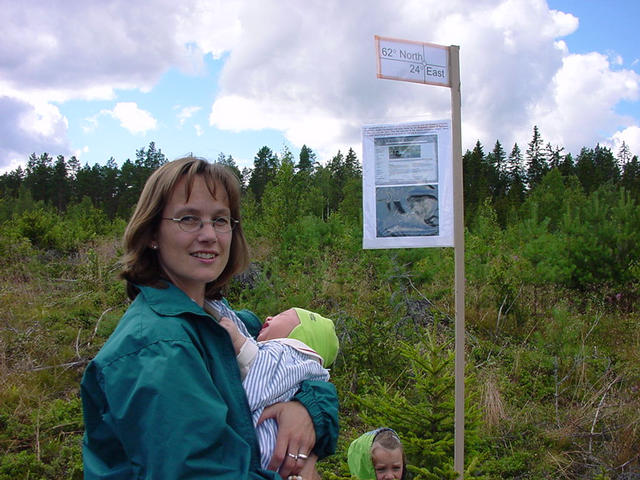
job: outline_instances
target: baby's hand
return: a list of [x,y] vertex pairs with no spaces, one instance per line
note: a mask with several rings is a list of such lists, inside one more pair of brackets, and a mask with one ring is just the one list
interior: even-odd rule
[[232,342],[236,355],[238,354],[241,348],[244,344],[247,338],[240,332],[238,328],[232,320],[227,317],[222,317],[219,322],[219,323],[229,334],[231,338]]

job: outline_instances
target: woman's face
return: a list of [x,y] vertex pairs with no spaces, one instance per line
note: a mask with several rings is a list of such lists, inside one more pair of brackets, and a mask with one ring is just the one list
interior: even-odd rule
[[403,472],[403,453],[401,448],[390,450],[380,446],[376,446],[371,453],[376,476],[376,480],[396,480],[401,479]]
[[282,312],[272,317],[267,317],[257,337],[258,342],[278,338],[286,338],[296,326],[300,324],[299,318],[295,310],[293,308]]
[[[167,276],[174,284],[200,305],[204,304],[204,295],[206,283],[216,280],[227,265],[233,232],[223,233],[216,232],[211,223],[205,223],[202,228],[193,232],[184,232],[177,223],[170,220],[162,220],[151,246],[156,246],[160,265]],[[186,215],[199,216],[203,221],[230,215],[229,203],[227,193],[221,184],[216,184],[216,198],[211,195],[203,177],[196,175],[188,200],[185,194],[185,180],[183,179],[176,184],[171,196],[162,213],[163,218],[180,218]]]

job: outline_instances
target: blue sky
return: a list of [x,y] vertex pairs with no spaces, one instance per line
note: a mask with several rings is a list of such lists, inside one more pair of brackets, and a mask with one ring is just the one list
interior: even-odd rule
[[169,0],[70,0],[58,2],[0,0],[6,27],[0,45],[0,173],[25,164],[30,153],[75,156],[84,164],[104,163],[112,156],[119,164],[153,141],[171,159],[191,152],[214,160],[221,153],[233,156],[241,167],[251,166],[256,152],[265,144],[278,153],[287,148],[297,155],[303,143],[313,148],[321,162],[351,147],[360,155],[362,124],[449,118],[450,98],[447,88],[376,79],[374,35],[461,46],[463,149],[472,148],[478,139],[488,152],[498,139],[508,152],[516,141],[524,151],[536,124],[545,141],[575,154],[583,146],[608,145],[616,152],[624,140],[635,154],[640,154],[640,51],[637,31],[640,3],[634,0],[454,0],[372,0],[367,2],[276,0],[185,0],[178,4]]

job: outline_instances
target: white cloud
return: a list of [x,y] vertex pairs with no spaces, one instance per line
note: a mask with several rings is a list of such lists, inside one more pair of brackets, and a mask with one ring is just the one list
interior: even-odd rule
[[99,122],[100,113],[99,113],[89,117],[86,117],[84,120],[85,123],[81,126],[83,132],[85,133],[89,133],[94,131],[98,128]]
[[114,110],[104,110],[100,113],[109,115],[119,120],[122,127],[134,134],[143,134],[150,130],[156,129],[157,123],[156,119],[148,112],[139,108],[135,102],[120,102],[115,105]]
[[[190,49],[174,40],[180,17],[191,5],[164,0],[139,3],[126,0],[73,0],[52,4],[35,0],[17,2],[2,0],[3,22],[3,41],[0,45],[0,76],[24,90],[75,91],[74,97],[104,87],[106,92],[114,88],[132,88],[151,87],[163,72],[172,66],[189,68],[192,61]],[[73,25],[73,34],[69,30],[69,25]]]
[[19,99],[4,96],[0,96],[0,145],[0,169],[5,169],[7,165],[25,164],[29,153],[67,154],[70,150],[66,137],[68,126],[66,118],[62,115],[56,106],[48,103],[32,103]]
[[612,137],[612,150],[615,155],[617,155],[624,140],[632,155],[636,155],[640,157],[640,126],[634,125],[617,132]]
[[76,149],[73,154],[78,159],[80,159],[84,153],[85,154],[87,153],[91,150],[90,149],[88,145],[86,145],[79,149]]
[[184,69],[193,69],[193,49],[176,42],[174,38],[180,13],[189,9],[189,5],[180,4],[167,0],[154,0],[153,5],[121,0],[72,0],[54,3],[31,0],[20,1],[0,0],[3,22],[2,40],[0,50],[0,166],[18,159],[24,162],[32,151],[70,154],[66,121],[53,103],[77,99],[89,100],[114,98],[117,89],[132,89],[149,90],[172,65]]
[[[220,81],[221,93],[212,105],[209,124],[232,131],[272,128],[281,129],[295,146],[306,144],[317,150],[360,144],[360,124],[374,122],[448,118],[450,114],[450,95],[446,88],[376,79],[373,35],[428,41],[445,45],[458,44],[461,48],[464,148],[472,147],[477,138],[491,146],[499,138],[508,149],[516,141],[528,141],[535,120],[532,116],[538,105],[548,104],[553,77],[562,67],[567,46],[559,39],[579,27],[575,16],[547,9],[546,2],[540,0],[430,1],[404,2],[400,5],[382,0],[375,0],[366,3],[329,0],[321,4],[305,3],[304,7],[292,0],[265,0],[260,7],[242,10],[239,18],[244,29],[252,34],[239,37],[226,62]],[[425,38],[425,25],[431,26],[429,38]]]
[[[193,0],[184,2],[184,6],[179,12],[176,19],[177,25],[175,39],[179,45],[192,45],[194,54],[198,52],[206,54],[210,53],[215,58],[219,58],[226,52],[232,50],[238,39],[243,33],[242,25],[238,14],[244,7],[245,2],[236,0]],[[254,8],[260,8],[260,5],[253,5]]]
[[622,66],[624,63],[623,58],[622,56],[618,54],[614,54],[611,59],[611,61],[614,65],[618,66]]
[[9,160],[5,163],[0,165],[0,175],[14,171],[19,167],[24,168],[25,162],[24,160],[20,159],[20,155],[14,152],[14,156],[8,156]]
[[204,133],[203,129],[202,129],[201,125],[195,123],[194,128],[196,132],[196,135],[199,137],[203,135]]
[[66,118],[62,116],[59,110],[56,106],[49,104],[33,105],[34,108],[27,111],[20,117],[19,125],[23,130],[28,131],[45,138],[50,137],[55,137],[61,130],[66,131],[68,124]]
[[[202,72],[204,54],[225,59],[217,96],[211,104],[209,124],[233,132],[267,129],[280,129],[295,146],[305,143],[325,157],[360,143],[360,127],[363,123],[448,118],[451,100],[447,88],[376,79],[373,35],[461,46],[463,148],[472,148],[478,138],[488,150],[498,138],[508,151],[516,140],[522,146],[530,140],[533,125],[538,125],[545,141],[563,145],[570,151],[627,135],[630,146],[639,120],[616,114],[616,105],[622,101],[637,102],[640,79],[637,73],[622,68],[621,58],[600,53],[573,55],[562,38],[579,28],[579,20],[571,14],[549,9],[546,0],[371,0],[367,2],[275,0],[202,0],[131,2],[127,0],[70,0],[53,4],[36,0],[0,0],[4,20],[0,56],[0,163],[32,151],[68,152],[67,125],[56,104],[73,99],[117,101],[121,90],[150,91],[164,73],[173,68],[192,73]],[[84,129],[96,128],[100,115],[112,115],[131,133],[144,133],[157,127],[156,119],[133,102],[118,102],[115,108],[85,119]],[[177,115],[181,125],[194,116],[197,107],[186,107]],[[202,135],[202,126],[194,125],[198,136]]]
[[549,93],[533,106],[531,116],[537,123],[544,138],[554,144],[564,146],[570,152],[577,153],[582,146],[594,147],[596,143],[606,144],[613,134],[622,126],[628,126],[633,120],[615,113],[615,105],[624,100],[637,101],[640,91],[640,75],[630,70],[612,70],[606,56],[595,52],[583,55],[569,55],[564,58],[562,66],[555,74],[549,86]]
[[202,107],[198,106],[190,106],[186,107],[183,107],[177,115],[177,117],[181,126],[185,123],[187,119],[191,118],[194,114],[201,110]]

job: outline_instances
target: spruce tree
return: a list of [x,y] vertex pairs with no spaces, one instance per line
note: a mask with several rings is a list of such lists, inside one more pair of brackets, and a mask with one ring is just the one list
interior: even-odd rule
[[563,159],[562,151],[564,150],[564,147],[558,147],[560,146],[553,147],[549,141],[545,148],[545,152],[548,160],[549,166],[551,169],[555,168],[559,168],[562,163]]
[[610,183],[614,184],[618,182],[620,177],[620,170],[617,163],[610,149],[606,147],[602,147],[598,144],[595,149],[590,149],[583,147],[576,161],[575,171],[586,193],[590,193],[595,191],[602,185],[606,183]]
[[[455,396],[454,353],[447,342],[438,341],[435,327],[426,333],[424,341],[417,345],[400,344],[399,353],[409,362],[409,368],[405,369],[406,374],[400,375],[393,386],[379,385],[376,394],[354,395],[355,401],[363,407],[361,418],[372,428],[386,426],[394,429],[402,440],[410,470],[416,474],[415,479],[454,479],[457,475],[453,469]],[[479,440],[479,410],[468,401],[474,397],[468,394],[465,410],[465,442],[468,458],[472,459]]]
[[310,148],[305,145],[303,145],[300,151],[298,164],[295,166],[298,173],[303,172],[310,174],[312,173],[316,159],[316,154]]
[[231,154],[228,156],[221,152],[215,162],[216,163],[227,166],[230,170],[231,169],[241,183],[242,185],[242,174]]
[[254,166],[248,184],[249,191],[252,192],[256,201],[260,202],[261,200],[267,184],[275,177],[278,167],[278,158],[269,147],[263,146],[258,152],[254,159]]
[[623,140],[618,153],[617,159],[619,164],[622,168],[631,161],[633,157],[629,148],[625,141]]
[[525,156],[527,163],[527,183],[530,190],[534,188],[538,184],[549,169],[543,148],[543,140],[537,126],[534,126],[532,139],[529,143]]
[[524,170],[522,153],[517,143],[514,143],[514,145],[508,159],[508,197],[512,200],[509,202],[513,205],[520,205],[524,200],[526,189],[526,174]]
[[476,209],[486,198],[491,196],[489,184],[489,167],[484,154],[482,145],[478,139],[472,152],[467,151],[463,156],[462,160],[463,164],[463,183],[465,220],[474,216]]
[[640,162],[635,154],[628,162],[623,165],[623,170],[620,183],[623,188],[634,198],[636,202],[640,203]]
[[506,154],[499,140],[496,140],[493,150],[487,155],[487,159],[489,179],[489,184],[494,202],[506,194],[507,183]]

